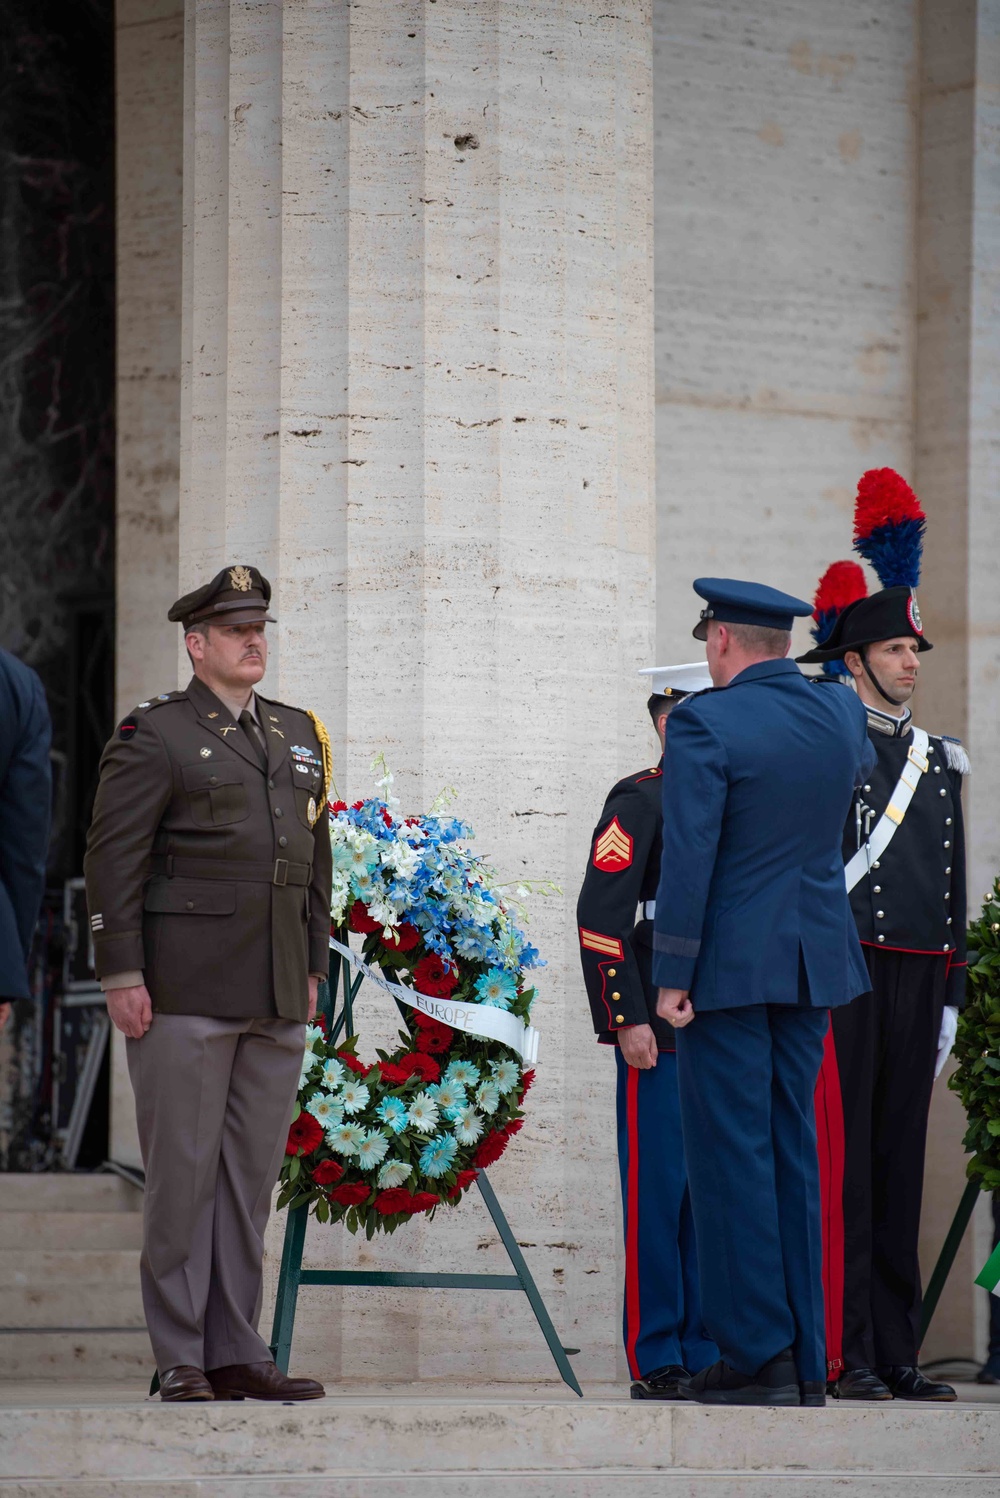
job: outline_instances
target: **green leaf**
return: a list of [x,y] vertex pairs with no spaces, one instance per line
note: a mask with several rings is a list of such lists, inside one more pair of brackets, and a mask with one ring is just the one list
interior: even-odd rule
[[288,1175],[290,1181],[297,1181],[301,1168],[301,1158],[297,1155],[291,1158],[289,1166]]

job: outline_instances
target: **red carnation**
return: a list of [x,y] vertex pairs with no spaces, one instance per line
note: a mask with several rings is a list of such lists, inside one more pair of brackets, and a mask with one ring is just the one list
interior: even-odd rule
[[312,1175],[313,1181],[316,1185],[323,1186],[332,1185],[341,1179],[344,1173],[344,1166],[337,1160],[329,1159],[320,1162],[313,1168]]
[[413,1212],[413,1198],[408,1190],[402,1187],[384,1189],[377,1194],[373,1204],[376,1211],[384,1216]]
[[424,1082],[431,1083],[437,1082],[440,1077],[440,1065],[432,1056],[418,1052],[408,1052],[400,1059],[399,1066],[405,1073],[405,1078],[408,1079],[416,1073]]
[[440,1055],[449,1050],[452,1044],[454,1032],[452,1028],[431,1018],[429,1022],[421,1025],[415,1043],[419,1052],[435,1055]]
[[381,816],[386,826],[391,828],[393,824],[393,819],[391,814],[385,807],[381,811]]
[[363,809],[365,804],[363,800],[359,800],[352,804],[351,809],[358,811]]
[[458,981],[458,973],[456,968],[447,963],[436,953],[429,953],[418,962],[413,972],[414,982],[418,991],[430,997],[448,998]]
[[530,1089],[534,1082],[536,1073],[534,1069],[526,1070],[522,1075],[522,1084],[519,1096],[519,1101],[523,1101],[524,1097]]
[[368,934],[382,930],[380,924],[372,919],[365,904],[360,900],[355,900],[350,909],[348,918],[349,930],[361,934]]
[[504,1129],[489,1134],[481,1142],[473,1158],[475,1166],[482,1168],[487,1167],[498,1161],[506,1149],[509,1142],[508,1134]]
[[331,803],[329,809],[332,814],[338,814],[347,810],[348,807],[346,802],[338,800],[337,802]]
[[467,1169],[458,1173],[455,1183],[448,1193],[449,1198],[456,1199],[474,1182],[478,1174],[477,1169]]
[[285,1149],[286,1155],[308,1155],[316,1149],[323,1139],[323,1129],[319,1122],[310,1114],[303,1111],[290,1127]]
[[441,1198],[434,1193],[428,1192],[416,1192],[412,1198],[411,1211],[415,1213],[426,1212],[439,1205]]
[[407,1081],[412,1073],[403,1069],[399,1064],[388,1060],[379,1060],[377,1064],[382,1080],[392,1086],[397,1086]]
[[330,1199],[345,1207],[356,1206],[366,1201],[370,1193],[370,1186],[364,1182],[346,1182],[329,1192]]
[[506,1125],[505,1132],[509,1138],[521,1130],[523,1126],[523,1119],[514,1119]]
[[360,1076],[366,1076],[371,1068],[366,1065],[350,1052],[338,1050],[336,1054],[343,1064],[356,1074]]
[[404,921],[393,935],[387,938],[383,938],[384,945],[391,950],[401,952],[406,952],[414,949],[420,943],[420,931],[409,922]]

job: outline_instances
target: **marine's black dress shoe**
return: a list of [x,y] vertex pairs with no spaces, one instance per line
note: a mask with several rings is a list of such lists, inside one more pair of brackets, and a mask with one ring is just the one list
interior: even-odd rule
[[299,1401],[324,1397],[325,1390],[322,1384],[312,1379],[290,1378],[282,1373],[273,1361],[268,1360],[245,1365],[230,1365],[209,1370],[207,1376],[213,1390],[215,1399],[220,1401],[239,1400],[247,1398],[271,1401]]
[[817,1381],[800,1381],[799,1387],[800,1393],[800,1402],[803,1407],[824,1407],[826,1403],[826,1396],[827,1386],[825,1380]]
[[915,1366],[904,1366],[893,1365],[878,1367],[878,1374],[896,1398],[920,1402],[951,1402],[958,1398],[954,1388],[946,1383],[928,1380]]
[[892,1392],[872,1368],[846,1369],[837,1381],[828,1386],[828,1393],[838,1400],[879,1401],[891,1400],[893,1396]]
[[166,1402],[211,1401],[215,1396],[211,1384],[203,1371],[193,1366],[180,1365],[165,1372],[160,1379],[159,1388],[160,1400]]
[[694,1376],[688,1384],[679,1386],[680,1397],[703,1404],[770,1406],[799,1406],[801,1398],[797,1370],[790,1347],[772,1358],[753,1377],[740,1373],[722,1360]]
[[682,1365],[668,1365],[651,1372],[632,1384],[630,1397],[634,1400],[676,1400],[681,1398],[680,1387],[690,1382],[691,1376]]

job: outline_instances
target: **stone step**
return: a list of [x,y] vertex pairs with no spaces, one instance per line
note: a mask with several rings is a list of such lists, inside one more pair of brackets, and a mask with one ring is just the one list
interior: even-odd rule
[[147,1333],[142,1325],[129,1330],[110,1322],[107,1329],[90,1326],[82,1330],[48,1328],[28,1331],[0,1331],[0,1392],[6,1382],[28,1380],[62,1381],[86,1379],[103,1380],[135,1379],[139,1388],[147,1387],[155,1365]]
[[116,1174],[50,1173],[0,1174],[0,1212],[47,1211],[72,1212],[134,1212],[142,1210],[142,1191]]
[[412,1493],[460,1495],[571,1494],[624,1494],[735,1498],[742,1493],[818,1498],[825,1492],[869,1498],[876,1494],[993,1498],[1000,1473],[1000,1424],[994,1407],[973,1405],[763,1410],[698,1408],[612,1400],[515,1400],[498,1391],[493,1399],[340,1397],[303,1405],[206,1404],[165,1407],[154,1401],[93,1405],[47,1403],[0,1409],[0,1441],[9,1493],[64,1491],[86,1498],[136,1491],[176,1494],[328,1494],[335,1498],[403,1498]]
[[142,1246],[142,1213],[121,1211],[0,1210],[0,1249],[22,1249],[29,1245],[36,1250],[138,1249]]
[[126,1278],[114,1278],[105,1283],[79,1282],[69,1279],[59,1282],[46,1282],[35,1276],[28,1282],[10,1285],[0,1284],[0,1329],[60,1327],[139,1327],[144,1324],[136,1254],[129,1254],[129,1258],[136,1262]]

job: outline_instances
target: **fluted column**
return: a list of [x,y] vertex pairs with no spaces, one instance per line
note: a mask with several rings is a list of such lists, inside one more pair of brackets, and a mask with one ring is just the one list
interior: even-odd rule
[[[494,1181],[567,1340],[586,1349],[583,1376],[612,1376],[619,1342],[612,1057],[595,1047],[579,975],[573,910],[592,821],[611,782],[653,754],[636,669],[652,660],[651,46],[649,0],[625,0],[606,10],[565,0],[285,0],[187,0],[185,21],[180,586],[187,589],[228,561],[256,562],[273,581],[279,625],[266,690],[319,711],[332,730],[341,792],[365,795],[372,753],[385,750],[407,810],[425,807],[443,785],[454,785],[481,846],[505,874],[554,877],[566,893],[535,908],[534,930],[549,964],[540,978],[543,1058],[528,1124]],[[552,1367],[525,1305],[513,1296],[449,1301],[305,1291],[298,1361],[349,1377],[548,1377]],[[501,1267],[486,1217],[473,1202],[441,1222],[410,1226],[387,1244],[355,1246],[340,1229],[310,1229],[308,1255],[321,1261]],[[362,1005],[363,1053],[393,1024],[373,999]]]

